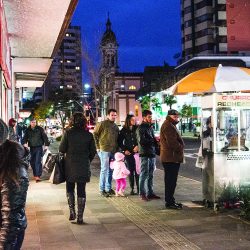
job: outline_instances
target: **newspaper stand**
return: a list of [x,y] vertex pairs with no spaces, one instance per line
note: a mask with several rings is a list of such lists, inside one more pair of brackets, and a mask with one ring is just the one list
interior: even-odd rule
[[205,138],[204,134],[201,135],[202,149],[203,157],[202,186],[203,198],[206,205],[213,205],[215,210],[219,209],[222,203],[225,207],[225,203],[234,204],[237,202],[237,193],[240,187],[250,187],[250,99],[250,93],[212,93],[214,94],[203,96],[201,100],[203,131],[206,129],[206,123],[207,119],[211,119],[211,137]]

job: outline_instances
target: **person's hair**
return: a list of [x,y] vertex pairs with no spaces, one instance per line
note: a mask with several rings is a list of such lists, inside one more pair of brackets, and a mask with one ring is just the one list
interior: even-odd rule
[[132,114],[127,114],[124,125],[125,128],[129,128],[131,125],[130,120],[131,122],[131,119],[135,116]]
[[11,142],[13,141],[5,140],[7,141],[0,146],[0,160],[1,158],[0,165],[0,183],[3,183],[4,179],[8,180],[13,181],[17,184],[18,182],[17,169],[19,168],[21,161],[19,156],[18,155],[17,143]]
[[108,115],[112,112],[118,113],[117,112],[117,110],[115,109],[109,109],[107,113]]
[[148,115],[152,115],[152,112],[149,110],[143,110],[142,115],[142,117],[146,117]]
[[83,113],[81,112],[76,112],[72,115],[71,122],[72,127],[84,129],[86,129],[87,125],[87,120]]
[[30,119],[30,123],[32,121],[36,121],[36,118],[35,117],[31,117]]
[[10,127],[14,127],[15,123],[17,123],[17,121],[13,118],[12,117],[9,121],[9,125]]

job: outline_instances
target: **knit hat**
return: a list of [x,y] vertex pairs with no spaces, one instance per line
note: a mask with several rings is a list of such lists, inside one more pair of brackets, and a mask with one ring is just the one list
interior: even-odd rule
[[114,157],[115,157],[115,160],[118,161],[123,161],[125,157],[124,154],[123,154],[119,152],[117,152]]
[[168,111],[168,115],[179,115],[179,112],[177,110],[171,109]]
[[8,137],[8,128],[5,122],[1,119],[0,120],[0,145],[4,143]]

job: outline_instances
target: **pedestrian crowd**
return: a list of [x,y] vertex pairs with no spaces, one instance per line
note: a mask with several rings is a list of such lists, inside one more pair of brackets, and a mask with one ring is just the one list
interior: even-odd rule
[[[120,130],[115,122],[118,112],[114,109],[109,109],[107,115],[107,119],[97,124],[92,135],[87,128],[87,120],[83,113],[77,112],[71,117],[69,126],[65,130],[59,148],[59,152],[64,155],[64,171],[66,183],[66,193],[69,209],[69,220],[79,224],[84,224],[83,217],[86,201],[86,184],[91,180],[91,163],[97,153],[100,159],[100,170],[99,187],[100,195],[106,197],[112,196],[125,197],[126,180],[128,177],[130,189],[130,195],[138,195],[141,200],[147,202],[153,199],[161,199],[154,191],[154,172],[156,168],[156,155],[159,155],[164,169],[165,195],[165,208],[170,209],[181,209],[182,205],[176,202],[174,196],[180,164],[184,161],[184,143],[176,127],[179,121],[178,112],[172,109],[168,111],[168,114],[160,130],[160,141],[156,140],[152,120],[152,113],[149,109],[142,112],[142,122],[137,126],[135,115],[127,114],[124,127]],[[26,198],[29,182],[27,169],[30,164],[35,182],[40,182],[42,173],[42,158],[50,143],[44,129],[37,125],[36,119],[31,119],[30,126],[20,134],[16,119],[12,118],[9,121],[9,128],[0,118],[0,183],[1,207],[0,249],[20,249],[23,241],[27,222],[25,211]],[[116,184],[115,191],[112,187],[113,178]]]

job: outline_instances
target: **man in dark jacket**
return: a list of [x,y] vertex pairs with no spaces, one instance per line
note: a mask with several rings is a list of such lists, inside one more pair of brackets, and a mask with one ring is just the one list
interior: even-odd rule
[[42,174],[42,165],[43,147],[45,144],[45,149],[47,149],[50,143],[49,144],[48,138],[43,128],[37,125],[35,119],[30,120],[30,125],[25,132],[25,134],[23,140],[24,146],[29,146],[30,148],[31,159],[30,162],[33,172],[34,178],[37,182],[41,181],[40,177]]
[[[141,171],[139,179],[139,188],[140,196],[143,201],[147,201],[151,199],[160,199],[160,197],[153,193],[153,173],[155,168],[156,160],[156,148],[157,142],[154,135],[154,131],[152,125],[152,112],[149,110],[144,110],[142,113],[143,120],[136,131],[138,144],[139,153],[141,165]],[[145,188],[146,185],[146,190]]]
[[180,163],[182,163],[184,158],[184,143],[176,127],[179,121],[178,118],[178,112],[172,109],[168,111],[168,115],[166,119],[162,125],[160,132],[160,146],[161,144],[160,153],[160,158],[164,168],[165,178],[164,177],[165,187],[165,204],[166,208],[171,209],[181,209],[182,207],[181,203],[176,203],[174,198],[174,194],[176,186]]

